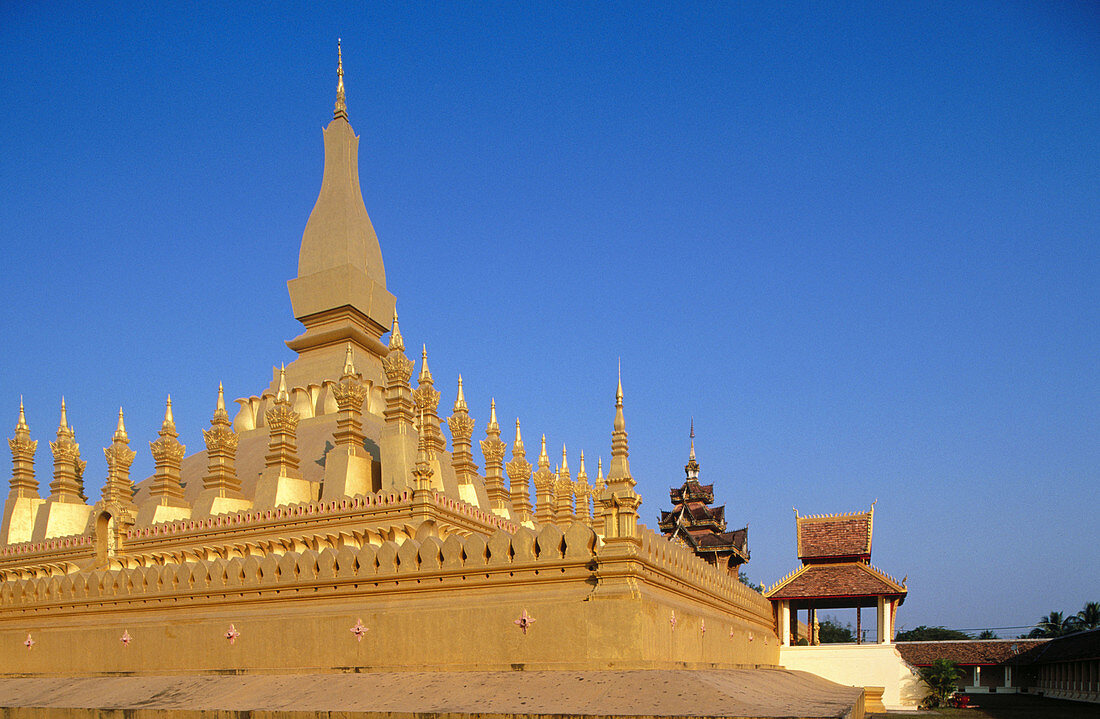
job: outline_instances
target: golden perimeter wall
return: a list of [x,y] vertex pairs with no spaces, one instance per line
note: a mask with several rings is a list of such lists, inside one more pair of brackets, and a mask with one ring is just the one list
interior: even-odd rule
[[[332,545],[317,551],[300,542],[296,551],[252,544],[251,555],[191,560],[194,550],[181,555],[182,561],[4,581],[0,586],[0,673],[4,676],[422,670],[725,668],[778,665],[778,643],[769,602],[733,577],[641,526],[636,537],[601,539],[585,524],[496,530],[492,535],[452,533],[442,540],[430,519],[400,543],[346,532],[330,538]],[[433,494],[428,514],[454,503]]]

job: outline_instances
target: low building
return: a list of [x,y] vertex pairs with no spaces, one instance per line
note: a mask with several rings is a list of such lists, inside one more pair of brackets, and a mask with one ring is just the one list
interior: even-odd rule
[[897,642],[898,651],[909,664],[919,668],[930,667],[936,660],[946,659],[955,663],[962,673],[958,682],[958,691],[968,693],[1013,693],[1027,690],[1029,673],[1026,669],[1029,653],[1047,643],[1047,639],[996,639],[992,640],[964,640]]

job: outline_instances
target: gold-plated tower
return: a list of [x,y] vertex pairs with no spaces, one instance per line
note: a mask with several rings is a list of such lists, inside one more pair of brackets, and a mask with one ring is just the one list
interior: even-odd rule
[[426,432],[422,431],[425,418],[422,412],[420,416],[420,425],[421,429],[418,444],[417,458],[413,469],[414,489],[417,493],[429,491],[432,483],[433,469],[432,462],[433,458]]
[[486,439],[480,442],[486,465],[485,478],[485,490],[490,503],[490,507],[493,512],[502,516],[508,516],[510,507],[510,497],[505,488],[503,474],[506,445],[500,438],[500,429],[496,414],[495,399],[491,400],[490,420],[486,428]]
[[54,460],[54,476],[50,486],[50,500],[57,502],[79,504],[84,502],[82,476],[86,463],[80,460],[79,446],[75,441],[75,431],[68,426],[65,401],[62,397],[60,420],[56,438],[50,445]]
[[438,453],[443,451],[445,444],[440,427],[440,420],[438,414],[438,407],[440,399],[440,392],[434,389],[434,382],[428,365],[426,345],[422,349],[422,363],[421,370],[418,376],[418,387],[413,393],[413,399],[418,415],[422,415],[422,422],[420,426],[421,434],[427,434],[426,440],[433,456]]
[[180,466],[187,448],[178,441],[178,436],[173,419],[171,397],[169,396],[166,403],[166,411],[158,439],[150,443],[150,449],[155,461],[155,472],[150,491],[150,497],[160,504],[175,506],[185,505],[183,490],[181,484]]
[[546,449],[546,439],[544,434],[541,441],[541,448],[537,463],[538,468],[533,477],[536,494],[536,500],[535,519],[538,524],[548,524],[554,519],[554,495],[555,475],[550,469],[550,463]]
[[272,407],[265,414],[269,432],[269,450],[265,458],[265,472],[272,470],[271,474],[283,477],[300,478],[296,431],[300,415],[292,409],[289,394],[285,381],[285,366],[280,371],[280,386]]
[[583,522],[588,526],[592,526],[592,515],[590,506],[590,502],[592,493],[592,488],[588,481],[588,477],[585,466],[585,459],[583,450],[580,454],[580,464],[574,488],[576,504],[575,512],[577,519]]
[[136,454],[129,446],[129,439],[125,428],[123,411],[120,406],[117,426],[110,446],[103,449],[108,468],[108,475],[102,491],[102,504],[115,504],[126,508],[130,511],[134,511],[133,500],[134,487],[129,475],[130,467]]
[[554,521],[558,524],[563,526],[571,522],[574,517],[573,500],[573,484],[568,465],[566,448],[563,443],[562,454],[562,463],[556,478],[554,488]]
[[361,452],[365,436],[362,427],[362,413],[363,403],[367,396],[368,390],[362,379],[362,375],[355,371],[352,353],[352,344],[347,342],[344,373],[340,381],[333,386],[332,392],[338,408],[337,428],[334,434],[335,446],[346,451]]
[[530,524],[532,517],[532,507],[529,496],[529,479],[531,475],[532,465],[526,460],[519,419],[517,417],[515,437],[512,450],[512,459],[507,465],[507,472],[510,482],[510,497],[513,520],[520,524]]
[[219,383],[216,408],[210,422],[211,428],[202,430],[207,451],[207,473],[203,478],[204,491],[211,491],[219,498],[242,498],[241,485],[235,469],[235,460],[239,437],[233,430],[225,406],[223,385]]
[[472,447],[472,433],[476,421],[469,415],[468,406],[464,396],[462,376],[459,374],[457,395],[453,408],[453,414],[446,420],[452,436],[452,462],[459,485],[472,485],[477,474],[477,465],[473,462]]
[[35,478],[34,467],[34,457],[37,446],[37,440],[31,439],[29,427],[26,422],[22,396],[20,399],[19,416],[14,435],[8,442],[12,457],[12,474],[10,485],[9,498],[38,498],[38,484]]
[[614,428],[612,435],[612,457],[606,486],[600,496],[601,512],[604,522],[604,539],[625,538],[636,539],[638,510],[642,500],[634,489],[635,483],[630,474],[628,455],[628,446],[623,405],[623,394],[620,369],[616,394]]

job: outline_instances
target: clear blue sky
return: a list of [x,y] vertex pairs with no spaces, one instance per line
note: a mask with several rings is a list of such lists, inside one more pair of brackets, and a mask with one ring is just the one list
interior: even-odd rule
[[169,392],[184,443],[198,450],[220,379],[234,398],[259,392],[274,365],[294,358],[282,342],[300,333],[285,290],[323,170],[320,128],[330,120],[335,91],[335,41],[343,37],[349,116],[359,135],[362,185],[410,346],[427,342],[435,379],[449,405],[459,371],[481,432],[494,395],[502,418],[522,417],[527,434],[589,457],[609,454],[616,358],[622,358],[631,459],[649,526],[683,476],[689,418],[695,416],[699,460],[733,527],[750,524],[751,578],[772,583],[796,567],[792,505],[805,513],[861,510],[877,499],[874,564],[910,582],[898,623],[971,627],[1027,625],[1052,609],[1073,612],[1100,595],[1097,562],[1100,465],[1100,13],[1092,3],[1051,2],[806,4],[676,3],[317,4],[309,13],[222,3],[58,4],[0,3],[0,294],[0,425],[10,437],[21,393],[38,447],[39,481],[46,486],[60,397],[65,394],[96,497],[118,405],[125,406],[140,478],[153,470],[146,443],[154,438]]

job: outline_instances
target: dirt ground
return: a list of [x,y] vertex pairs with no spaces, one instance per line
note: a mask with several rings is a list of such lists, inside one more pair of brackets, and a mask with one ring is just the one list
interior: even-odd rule
[[868,714],[868,718],[881,719],[898,719],[904,716],[927,718],[937,718],[941,717],[977,719],[1100,719],[1100,704],[1049,699],[1019,694],[982,694],[971,696],[972,707],[964,709],[943,709],[913,713],[884,713]]

